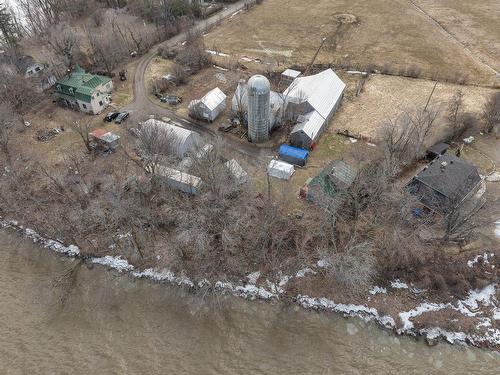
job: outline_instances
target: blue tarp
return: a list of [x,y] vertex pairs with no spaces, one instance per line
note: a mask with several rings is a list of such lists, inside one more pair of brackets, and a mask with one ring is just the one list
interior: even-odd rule
[[300,165],[304,166],[310,152],[304,149],[282,144],[279,149],[279,157],[283,160],[288,161],[294,164]]

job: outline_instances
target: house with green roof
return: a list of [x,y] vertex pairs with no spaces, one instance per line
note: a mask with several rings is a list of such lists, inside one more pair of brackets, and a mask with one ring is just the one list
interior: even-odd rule
[[57,81],[55,85],[56,89],[56,95],[59,102],[73,109],[92,114],[97,114],[103,111],[110,103],[110,94],[113,89],[113,83],[111,78],[104,76],[86,73],[81,67],[77,66],[74,70],[62,79]]

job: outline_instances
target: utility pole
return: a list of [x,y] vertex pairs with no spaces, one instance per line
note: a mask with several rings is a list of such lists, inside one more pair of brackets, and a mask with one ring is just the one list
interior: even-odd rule
[[308,74],[316,59],[326,40],[326,36],[321,39],[321,43],[313,57],[310,63],[306,69],[303,74],[305,76]]

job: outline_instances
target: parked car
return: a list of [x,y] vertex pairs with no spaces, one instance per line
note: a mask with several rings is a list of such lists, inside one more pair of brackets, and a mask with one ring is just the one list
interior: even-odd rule
[[105,116],[104,121],[108,122],[112,122],[120,113],[121,112],[110,112]]
[[125,111],[124,112],[120,112],[118,116],[115,118],[114,122],[118,124],[120,124],[128,118],[129,114],[129,112]]
[[162,96],[160,99],[161,102],[166,103],[172,105],[176,105],[181,103],[182,102],[182,98],[172,95],[165,95],[167,96]]

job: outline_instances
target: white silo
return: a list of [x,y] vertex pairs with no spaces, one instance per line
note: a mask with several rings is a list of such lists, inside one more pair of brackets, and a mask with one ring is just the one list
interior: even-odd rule
[[261,142],[268,139],[270,126],[269,122],[270,100],[270,84],[267,78],[261,75],[253,75],[248,82],[248,134],[251,142]]

